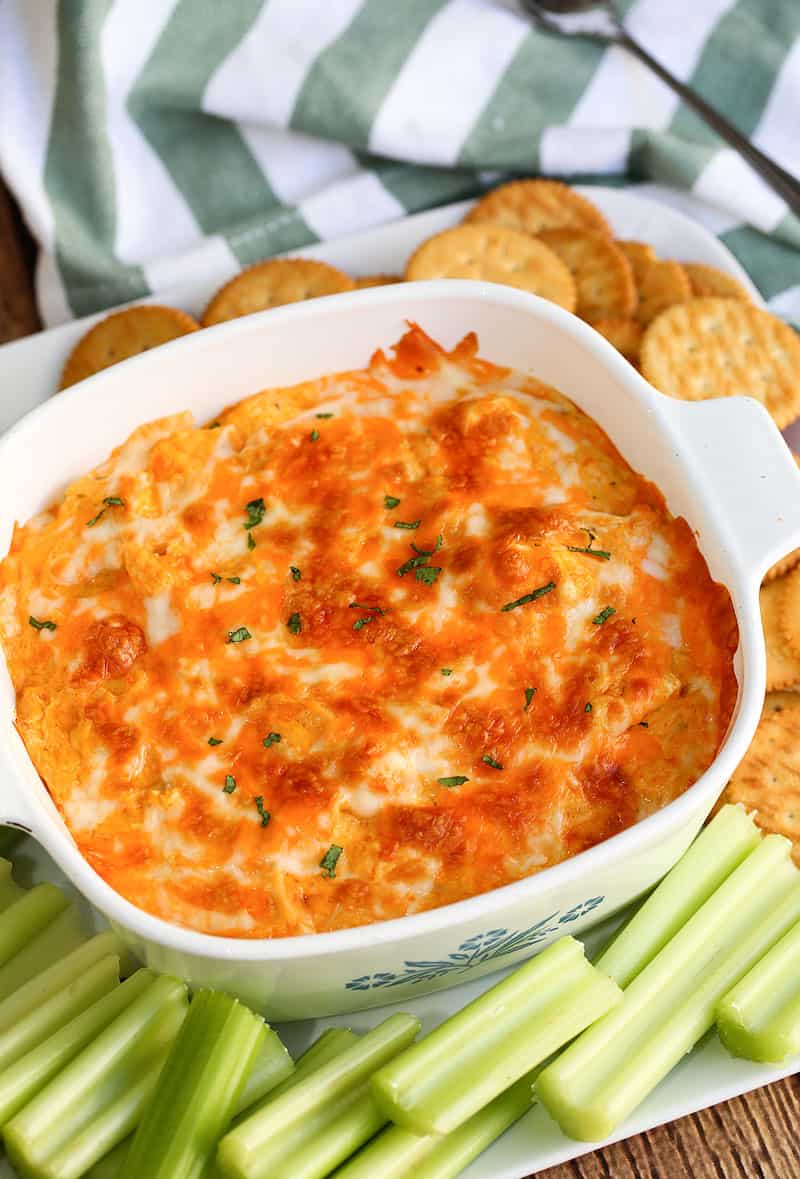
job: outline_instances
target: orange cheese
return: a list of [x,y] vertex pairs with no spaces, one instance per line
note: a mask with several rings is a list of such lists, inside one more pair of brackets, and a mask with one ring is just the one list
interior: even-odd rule
[[143,425],[96,470],[73,483],[59,502],[17,530],[0,572],[0,631],[16,693],[18,730],[83,855],[116,890],[149,912],[198,931],[240,937],[282,936],[354,926],[432,908],[515,881],[595,844],[664,805],[692,784],[716,756],[734,708],[736,624],[728,592],[713,582],[686,521],[670,517],[659,491],[631,470],[602,431],[562,395],[531,377],[480,360],[473,334],[449,354],[413,327],[389,357],[378,351],[366,369],[254,395],[199,429],[186,414]]

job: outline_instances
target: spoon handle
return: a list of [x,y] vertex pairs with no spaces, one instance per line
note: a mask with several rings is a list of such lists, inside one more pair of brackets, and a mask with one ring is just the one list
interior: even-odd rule
[[698,94],[678,80],[620,26],[617,26],[615,41],[639,59],[679,95],[685,104],[693,109],[724,139],[739,152],[785,202],[794,215],[800,216],[800,181],[773,161],[752,144],[741,132]]

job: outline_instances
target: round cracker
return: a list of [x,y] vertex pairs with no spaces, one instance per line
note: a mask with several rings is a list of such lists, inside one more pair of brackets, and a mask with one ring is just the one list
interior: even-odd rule
[[742,284],[729,274],[714,267],[702,264],[684,262],[682,265],[689,279],[692,292],[695,297],[707,297],[712,296],[734,298],[750,303],[752,299]]
[[787,708],[796,708],[800,709],[800,691],[792,690],[780,690],[767,692],[764,699],[763,713],[778,712],[782,711]]
[[800,336],[782,320],[750,304],[727,298],[703,298],[669,308],[648,328],[641,345],[642,370],[647,380],[664,393],[690,401],[744,394],[761,400],[780,429],[797,418],[800,408]]
[[588,200],[561,182],[543,179],[524,179],[503,184],[477,201],[464,219],[465,223],[490,222],[535,235],[545,230],[564,227],[581,228],[611,236],[610,227],[601,212]]
[[[764,578],[764,584],[768,583],[780,577],[784,577],[800,564],[800,548],[792,551],[770,568]],[[793,454],[796,463],[800,468],[800,456]]]
[[633,364],[637,364],[639,359],[641,343],[644,330],[637,320],[632,318],[603,318],[591,322],[591,326],[601,334],[627,359]]
[[760,591],[760,605],[767,655],[767,676],[766,687],[767,691],[787,689],[800,685],[800,662],[784,638],[781,623],[782,603],[781,599],[785,584],[784,578],[763,586]]
[[62,390],[108,367],[189,333],[198,330],[199,326],[193,318],[179,309],[158,305],[138,305],[109,315],[91,328],[72,350],[65,364],[58,387]]
[[631,317],[636,307],[637,297],[632,269],[626,258],[605,235],[580,229],[559,228],[542,231],[538,239],[555,252],[566,265],[575,280],[577,295],[576,314],[589,321],[601,318]]
[[355,278],[355,285],[356,289],[363,289],[375,287],[383,285],[390,285],[402,282],[403,280],[402,276],[390,274],[374,274]]
[[750,748],[729,782],[723,796],[723,802],[738,803],[755,812],[755,822],[765,831],[782,835],[793,841],[793,859],[800,865],[800,760],[796,754],[800,744],[800,709],[791,707],[765,713],[762,717]]
[[637,286],[649,265],[658,260],[655,249],[649,244],[634,240],[619,239],[615,241],[615,245],[623,254],[631,266]]
[[782,588],[778,604],[779,622],[782,634],[789,646],[793,655],[800,661],[800,567],[792,571],[779,583]]
[[575,283],[568,269],[558,256],[540,241],[527,234],[487,222],[452,227],[421,244],[409,260],[405,277],[409,280],[448,278],[464,278],[500,283],[528,291],[554,302],[570,311],[574,311],[576,300]]
[[641,276],[637,281],[638,301],[637,317],[644,326],[648,325],[664,311],[671,306],[684,302],[692,298],[691,287],[688,276],[680,263],[658,259],[643,268]]
[[323,262],[298,258],[268,259],[249,267],[227,283],[212,297],[201,318],[202,326],[207,327],[245,315],[292,303],[355,289],[355,282],[341,271]]

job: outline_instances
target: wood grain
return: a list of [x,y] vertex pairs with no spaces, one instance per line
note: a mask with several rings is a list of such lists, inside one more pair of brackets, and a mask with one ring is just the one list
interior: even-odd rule
[[[797,1179],[800,1174],[800,1148],[797,1131],[800,1126],[800,1078],[794,1077],[586,1156],[540,1173],[537,1179]],[[33,290],[34,247],[9,194],[0,181],[0,343],[36,331],[40,326]]]

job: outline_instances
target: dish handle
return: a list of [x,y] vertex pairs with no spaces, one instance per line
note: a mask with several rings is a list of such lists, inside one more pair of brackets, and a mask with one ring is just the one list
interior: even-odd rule
[[691,452],[697,461],[697,478],[706,484],[704,501],[722,509],[728,548],[744,572],[760,581],[770,567],[800,545],[800,469],[769,414],[758,401],[744,396],[691,403],[671,400],[666,413],[680,437],[682,448]]

